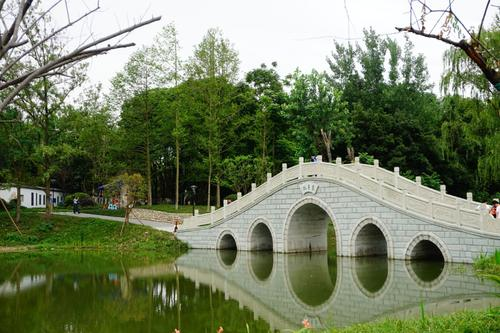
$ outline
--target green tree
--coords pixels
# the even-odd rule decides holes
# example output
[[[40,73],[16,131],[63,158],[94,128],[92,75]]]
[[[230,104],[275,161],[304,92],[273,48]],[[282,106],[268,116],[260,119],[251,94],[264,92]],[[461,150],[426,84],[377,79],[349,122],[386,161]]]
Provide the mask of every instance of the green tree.
[[[343,143],[350,147],[352,138],[352,132],[349,113],[346,102],[342,100],[341,92],[333,86],[325,73],[319,73],[314,70],[309,74],[302,74],[297,70],[292,76],[292,85],[289,98],[289,107],[294,116],[296,131],[303,139],[306,144],[311,148],[306,152],[313,156],[318,152],[324,152],[329,162],[333,161],[332,154],[332,150],[336,144]]]
[[[147,190],[143,176],[137,173],[133,174],[124,173],[111,179],[106,188],[107,194],[116,197],[122,198],[124,204],[125,214],[125,219],[120,232],[122,236],[125,226],[129,224],[129,218],[131,211],[138,201],[146,199],[146,192]]]
[[[195,47],[194,54],[186,65],[188,76],[193,79],[204,80],[199,86],[199,96],[203,96],[204,111],[199,115],[206,131],[205,145],[207,154],[208,177],[207,182],[207,207],[210,207],[211,195],[211,185],[215,180],[216,188],[216,205],[220,206],[221,197],[220,196],[221,172],[220,164],[222,160],[222,153],[227,147],[227,133],[232,131],[226,126],[234,124],[232,117],[236,116],[238,110],[232,100],[234,89],[231,83],[237,79],[239,62],[237,53],[232,47],[229,41],[222,36],[222,32],[217,29],[209,29],[201,42]]]

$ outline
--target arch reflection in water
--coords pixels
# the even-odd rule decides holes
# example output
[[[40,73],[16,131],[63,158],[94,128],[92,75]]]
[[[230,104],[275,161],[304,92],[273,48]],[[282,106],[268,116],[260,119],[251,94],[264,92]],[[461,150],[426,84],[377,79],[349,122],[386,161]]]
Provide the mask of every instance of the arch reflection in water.
[[[193,251],[177,260],[179,271],[185,277],[209,285],[214,289],[223,290],[227,298],[236,300],[240,307],[247,307],[254,312],[254,316],[265,320],[274,329],[298,329],[300,325],[300,318],[308,317],[315,328],[330,326],[340,327],[379,319],[395,314],[418,316],[421,303],[434,304],[433,313],[443,314],[466,308],[472,299],[478,307],[484,307],[500,305],[500,299],[490,293],[500,292],[500,288],[490,281],[479,281],[468,266],[459,271],[445,268],[450,264],[445,264],[444,272],[432,284],[432,288],[423,280],[430,278],[422,274],[431,274],[422,267],[423,272],[414,273],[410,261],[390,260],[383,258],[338,258],[329,264],[327,252],[304,254],[274,254],[272,258],[272,269],[270,273],[271,257],[255,255],[250,252],[240,252],[231,269],[219,264],[215,253],[208,251],[197,252]]]
[[[230,250],[218,250],[217,253],[219,261],[227,268],[232,266],[236,260],[238,254],[238,250],[232,250],[228,249]]]
[[[405,264],[409,272],[410,276],[420,285],[426,287],[433,287],[438,284],[442,281],[445,275],[446,267],[444,261],[431,261],[413,260]]]
[[[274,254],[273,252],[265,251],[258,252],[250,252],[250,261],[251,271],[256,278],[260,281],[264,281],[268,279],[271,274],[273,270],[273,265],[274,259],[273,261]]]
[[[359,287],[364,294],[370,297],[376,297],[378,294],[388,282],[389,268],[389,260],[385,257],[362,257],[360,258],[353,258],[356,276],[355,277]]]
[[[317,307],[323,305],[332,295],[334,291],[336,283],[336,268],[333,272],[333,276],[331,276],[328,263],[328,257],[327,252],[318,252],[320,253],[300,254],[290,254],[285,256],[286,276],[290,288],[293,295],[299,299],[305,305],[312,307]]]

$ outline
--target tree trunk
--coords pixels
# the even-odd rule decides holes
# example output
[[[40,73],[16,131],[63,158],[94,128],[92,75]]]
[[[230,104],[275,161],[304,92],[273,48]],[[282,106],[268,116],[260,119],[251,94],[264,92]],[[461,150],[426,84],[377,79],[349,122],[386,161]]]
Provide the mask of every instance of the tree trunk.
[[[51,186],[50,188],[51,183],[50,178],[46,180],[45,185],[45,199],[46,215],[47,217],[51,216],[52,212],[52,206],[50,194]]]
[[[180,165],[180,144],[179,139],[180,138],[176,137],[176,184],[175,203],[175,209],[178,210],[179,200],[179,185]]]
[[[330,130],[327,132],[325,132],[322,128],[321,130],[321,134],[322,138],[325,148],[327,154],[327,158],[328,162],[332,162],[331,143],[331,130]]]
[[[207,194],[207,211],[210,211],[210,206],[211,186],[212,168],[211,152],[209,148],[209,169]]]
[[[50,138],[49,135],[49,120],[50,112],[48,104],[48,93],[47,80],[48,79],[44,78],[44,88],[43,92],[44,96],[44,117],[43,126],[42,147],[48,147]],[[50,195],[50,180],[51,176],[49,171],[51,162],[49,157],[44,152],[43,158],[43,162],[44,172],[46,179],[44,179],[45,185],[45,195],[46,197],[45,214],[46,217],[50,217],[51,213],[52,213],[51,206],[49,203]]]
[[[16,184],[16,198],[17,196],[16,205],[16,211],[15,222],[18,223],[20,222],[21,214],[21,186],[18,184]]]
[[[216,190],[216,202],[217,208],[221,207],[221,203],[220,186],[220,177],[217,177]]]

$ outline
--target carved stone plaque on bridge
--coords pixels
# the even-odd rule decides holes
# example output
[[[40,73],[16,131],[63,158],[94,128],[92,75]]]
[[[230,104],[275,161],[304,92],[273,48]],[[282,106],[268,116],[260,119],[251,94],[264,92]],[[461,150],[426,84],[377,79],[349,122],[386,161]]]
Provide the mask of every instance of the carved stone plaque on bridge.
[[[306,195],[307,193],[316,194],[317,190],[319,186],[317,183],[311,182],[305,182],[300,184],[300,188],[303,194]]]

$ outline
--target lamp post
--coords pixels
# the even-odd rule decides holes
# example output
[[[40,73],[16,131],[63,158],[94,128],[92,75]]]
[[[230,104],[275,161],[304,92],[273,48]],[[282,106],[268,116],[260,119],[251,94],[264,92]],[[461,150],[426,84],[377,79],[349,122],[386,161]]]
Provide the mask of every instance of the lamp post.
[[[193,212],[193,217],[195,214],[195,198],[197,186],[195,185],[191,185],[192,195]]]

